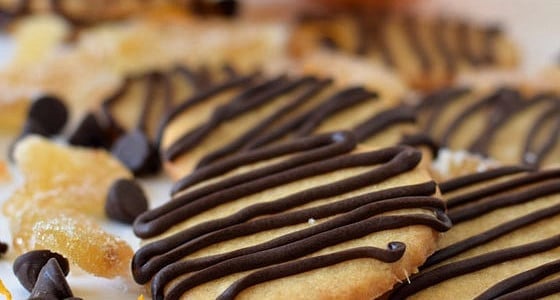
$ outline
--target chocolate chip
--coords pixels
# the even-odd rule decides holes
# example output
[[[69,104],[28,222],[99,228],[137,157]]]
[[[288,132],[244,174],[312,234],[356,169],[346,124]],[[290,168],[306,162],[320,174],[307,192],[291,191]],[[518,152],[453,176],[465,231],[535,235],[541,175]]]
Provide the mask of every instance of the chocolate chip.
[[[128,224],[132,224],[136,217],[148,209],[148,201],[143,190],[134,180],[125,179],[121,179],[114,182],[110,187],[105,206],[105,212],[110,219]]]
[[[64,273],[56,258],[50,258],[40,271],[36,283],[31,292],[29,299],[34,299],[55,300],[73,297],[73,294],[66,280]]]
[[[111,143],[111,139],[106,132],[102,127],[97,119],[93,113],[87,113],[84,117],[80,122],[75,131],[70,135],[69,139],[69,143],[72,145],[87,147],[98,148],[109,148]]]
[[[234,0],[195,0],[191,2],[191,7],[194,12],[200,15],[215,15],[226,16],[231,17],[236,15],[238,10],[238,1]]]
[[[48,135],[54,135],[60,133],[64,127],[68,119],[68,111],[64,103],[56,97],[51,95],[44,95],[34,101],[28,111],[28,120],[34,121],[37,125],[41,126]]]
[[[0,257],[8,251],[8,244],[5,243],[0,241]]]
[[[137,176],[153,174],[158,172],[161,166],[159,155],[157,149],[143,132],[139,130],[135,130],[122,136],[116,141],[111,150],[114,156],[118,158],[123,164]]]
[[[66,258],[59,254],[46,250],[34,250],[26,253],[20,256],[14,261],[13,268],[14,273],[20,282],[28,291],[32,291],[38,278],[40,271],[50,259],[55,258],[64,274],[67,275],[69,271],[69,264]]]

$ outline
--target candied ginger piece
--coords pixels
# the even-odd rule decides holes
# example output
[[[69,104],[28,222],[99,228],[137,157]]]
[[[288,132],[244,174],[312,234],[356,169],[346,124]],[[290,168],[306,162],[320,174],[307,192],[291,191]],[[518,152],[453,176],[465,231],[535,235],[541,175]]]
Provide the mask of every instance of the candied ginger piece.
[[[13,242],[15,250],[21,253],[33,250],[47,249],[62,255],[85,271],[97,276],[108,278],[119,276],[129,276],[130,264],[133,252],[130,246],[123,240],[104,231],[92,218],[74,211],[46,209],[39,210],[28,210],[24,212],[15,229]]]
[[[48,207],[69,208],[78,210],[89,215],[104,216],[104,205],[106,194],[110,186],[115,180],[123,178],[132,178],[132,174],[117,160],[104,150],[84,148],[60,145],[38,136],[31,136],[24,139],[17,144],[14,154],[15,160],[25,179],[25,184],[17,190],[4,206],[4,212],[9,216],[17,216],[16,212],[22,210],[26,207]]]
[[[12,300],[12,296],[11,294],[4,285],[1,279],[0,282],[0,295],[3,295],[6,299],[7,300]]]

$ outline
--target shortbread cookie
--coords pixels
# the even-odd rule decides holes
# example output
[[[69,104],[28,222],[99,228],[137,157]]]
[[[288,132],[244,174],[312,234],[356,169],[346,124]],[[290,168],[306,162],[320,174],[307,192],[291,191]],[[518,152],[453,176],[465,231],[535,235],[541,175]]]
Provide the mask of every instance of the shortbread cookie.
[[[441,90],[423,99],[418,107],[419,122],[427,134],[443,146],[453,149],[465,149],[473,153],[485,156],[507,164],[523,164],[531,166],[550,166],[560,163],[560,99],[552,94],[538,94],[527,97],[515,89],[509,88],[494,89],[490,91],[459,87]]]
[[[173,178],[180,178],[196,168],[211,164],[236,152],[257,148],[286,139],[337,130],[352,130],[359,141],[375,148],[399,144],[426,145],[435,148],[432,142],[416,130],[414,112],[411,107],[403,108],[395,101],[379,99],[377,93],[360,86],[339,86],[336,81],[309,76],[299,77],[278,76],[270,78],[258,77],[249,85],[237,90],[217,86],[203,98],[196,96],[191,100],[199,103],[198,107],[183,105],[175,108],[165,122],[161,146],[165,167]]]
[[[136,281],[143,284],[151,282],[153,299],[209,298],[230,299],[236,297],[258,299],[373,299],[416,271],[416,267],[431,253],[440,232],[448,229],[450,225],[443,211],[442,202],[434,197],[436,186],[422,169],[417,168],[422,153],[409,147],[395,147],[372,151],[357,149],[354,136],[346,131],[303,138],[240,154],[198,170],[175,184],[173,199],[162,206],[147,212],[135,220],[134,232],[144,239],[144,245],[136,252],[133,262],[133,273]]]
[[[554,169],[529,173],[525,167],[503,167],[493,170],[461,177],[440,184],[440,188],[447,203],[449,217],[455,226],[440,239],[439,250],[427,260],[421,268],[421,272],[410,277],[409,281],[402,283],[390,294],[389,299],[491,299],[539,299],[551,296],[546,299],[556,299],[560,295],[559,272],[560,237],[557,230],[560,219],[560,170]]]
[[[510,68],[517,65],[517,49],[498,27],[473,24],[459,20],[383,13],[369,14],[362,10],[351,14],[311,15],[302,17],[292,37],[291,48],[294,55],[301,55],[322,47],[366,57],[393,68],[413,87],[428,90],[449,84],[460,71],[487,67],[498,68]]]

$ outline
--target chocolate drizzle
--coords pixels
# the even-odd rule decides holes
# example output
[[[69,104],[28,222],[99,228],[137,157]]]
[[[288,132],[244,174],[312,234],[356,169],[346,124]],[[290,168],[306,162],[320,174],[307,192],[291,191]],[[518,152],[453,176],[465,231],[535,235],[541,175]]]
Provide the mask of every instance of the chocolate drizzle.
[[[550,94],[538,94],[529,99],[525,99],[517,90],[508,88],[500,88],[491,94],[463,105],[455,117],[448,121],[442,117],[448,114],[448,109],[458,101],[467,101],[462,97],[466,95],[472,98],[473,92],[465,88],[445,89],[427,96],[416,108],[422,127],[433,139],[444,147],[455,148],[454,138],[463,133],[461,129],[475,116],[482,116],[483,122],[483,129],[478,132],[472,132],[473,138],[467,148],[470,152],[486,156],[497,155],[496,159],[501,159],[492,149],[495,145],[497,136],[504,128],[517,120],[519,116],[533,109],[538,109],[537,115],[531,117],[529,130],[526,135],[518,139],[511,139],[511,144],[504,145],[504,147],[519,147],[522,151],[516,162],[524,164],[530,167],[540,167],[545,160],[553,155],[560,138],[558,134],[560,130],[560,101],[557,96]],[[441,133],[437,133],[437,127],[441,127]],[[442,118],[446,123],[442,124]],[[507,157],[503,159],[512,160]]]
[[[152,280],[153,299],[175,299],[197,286],[237,272],[252,271],[249,275],[234,283],[221,295],[219,299],[230,299],[248,287],[267,281],[300,273],[357,258],[371,258],[386,262],[396,261],[403,255],[405,244],[391,241],[387,249],[369,247],[353,248],[320,256],[303,257],[326,247],[362,237],[378,231],[417,225],[424,225],[439,231],[446,231],[451,225],[445,214],[443,204],[439,199],[431,197],[435,192],[435,183],[429,182],[366,193],[315,206],[306,205],[320,200],[345,194],[385,180],[415,168],[420,160],[420,152],[408,147],[395,147],[363,153],[349,153],[357,145],[353,135],[346,131],[302,138],[238,154],[197,170],[177,183],[173,190],[175,195],[171,201],[138,217],[134,225],[135,233],[144,238],[156,238],[181,222],[220,205],[296,181],[322,174],[355,167],[367,167],[371,170],[329,184],[306,189],[281,198],[253,204],[229,215],[192,226],[146,244],[136,252],[133,261],[133,274],[136,281],[142,284]],[[188,258],[191,254],[214,244],[278,228],[305,223],[311,218],[325,220],[313,226],[279,236],[262,243],[224,253],[196,258]],[[231,175],[198,188],[198,183],[220,176],[245,165],[267,161],[278,157],[285,159],[242,173]],[[422,209],[425,213],[389,215],[385,213],[408,208]],[[166,288],[172,281],[174,287]]]
[[[560,235],[542,236],[540,240],[469,257],[460,260],[454,259],[459,255],[526,227],[560,215],[560,204],[554,204],[547,207],[534,210],[493,227],[440,249],[430,257],[422,267],[421,272],[412,276],[409,284],[401,284],[391,294],[389,299],[403,299],[441,282],[513,260],[541,253],[560,246]],[[498,169],[466,176],[442,183],[440,187],[445,199],[447,193],[452,192],[456,195],[448,199],[448,214],[454,225],[471,220],[475,223],[477,218],[497,209],[537,200],[548,195],[560,195],[560,169],[530,172],[524,167],[503,167]],[[558,280],[539,282],[548,276],[558,272],[558,260],[512,276],[494,285],[479,295],[476,299],[519,299],[536,298],[560,292],[556,286]],[[460,193],[463,188],[468,189],[474,185],[497,179],[501,179],[483,188],[473,189]]]
[[[418,63],[419,75],[423,77],[434,69],[439,59],[443,62],[446,81],[457,72],[459,64],[475,67],[497,64],[498,39],[504,34],[497,26],[481,26],[459,20],[448,19],[441,17],[425,20],[413,15],[399,15],[383,13],[374,13],[363,11],[353,11],[352,14],[337,13],[331,14],[307,15],[299,21],[303,27],[307,28],[316,24],[316,31],[314,39],[319,46],[323,46],[334,51],[348,51],[355,55],[380,57],[387,66],[394,68],[398,68],[401,59],[398,54],[402,49],[396,50],[391,46],[395,33],[387,29],[391,24],[395,26],[402,38],[403,43],[398,45],[409,50]],[[337,36],[341,30],[330,30],[336,26],[343,26],[348,19],[354,23],[358,33],[350,32],[343,36]],[[355,39],[356,49],[344,47],[348,42],[349,37]],[[421,34],[420,27],[426,28],[426,37]],[[475,40],[480,40],[480,46],[476,45]],[[429,49],[434,49],[435,53],[431,54]]]
[[[233,133],[231,138],[223,140],[221,144],[200,157],[189,157],[189,159],[197,161],[196,170],[218,162],[235,153],[241,153],[280,142],[287,139],[308,136],[322,130],[321,126],[343,112],[363,105],[364,109],[368,109],[365,104],[379,101],[376,93],[359,86],[332,91],[327,89],[332,85],[332,80],[307,77],[292,79],[283,76],[263,81],[256,80],[226,103],[216,108],[207,120],[182,134],[164,149],[164,158],[172,163],[192,151],[204,141],[211,138],[213,133],[220,130],[230,121],[268,105],[273,105],[272,112],[254,119],[252,125],[244,131]],[[387,108],[378,112],[372,105],[370,118],[356,125],[346,124],[340,124],[337,130],[352,130],[361,142],[367,140],[394,126],[416,123],[414,108],[410,107]],[[408,138],[403,134],[400,144],[419,146],[426,146],[436,152],[437,144],[426,136],[419,135],[411,129]],[[160,136],[166,126],[171,124],[172,119],[168,119],[160,128]],[[181,111],[173,111],[170,115],[175,117],[181,114]],[[280,97],[285,97],[284,102],[278,101]],[[208,96],[214,97],[217,93]]]

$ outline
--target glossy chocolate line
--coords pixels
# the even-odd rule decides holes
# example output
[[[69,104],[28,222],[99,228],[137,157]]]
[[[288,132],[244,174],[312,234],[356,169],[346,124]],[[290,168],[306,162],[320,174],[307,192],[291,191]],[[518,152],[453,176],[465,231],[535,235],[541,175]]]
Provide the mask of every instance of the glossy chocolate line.
[[[156,145],[160,145],[165,127],[182,113],[193,106],[206,101],[219,94],[235,88],[244,87],[256,79],[258,73],[254,73],[246,76],[232,78],[223,83],[214,86],[205,90],[200,91],[196,94],[186,99],[176,106],[163,117],[161,122],[158,127],[158,131],[156,137]]]
[[[454,262],[420,273],[411,276],[409,280],[410,284],[405,283],[400,285],[395,288],[388,299],[404,299],[422,290],[447,280],[483,269],[494,265],[540,253],[556,248],[560,246],[560,234],[549,238],[526,244],[494,251],[484,254]]]
[[[352,87],[341,91],[325,101],[312,110],[313,112],[302,126],[297,131],[295,135],[299,137],[306,136],[310,134],[326,119],[330,116],[364,102],[370,100],[377,100],[377,93],[369,91],[362,87]]]
[[[560,293],[560,279],[554,279],[543,283],[539,283],[531,286],[526,287],[517,291],[506,294],[500,297],[496,298],[496,300],[515,300],[536,299],[541,298],[558,293]]]
[[[495,105],[492,110],[492,114],[487,123],[485,128],[469,147],[469,151],[487,156],[489,146],[495,135],[501,128],[505,124],[519,113],[523,113],[524,111],[544,102],[550,102],[551,99],[546,96],[537,98],[527,101],[523,100],[518,92],[509,91],[505,90],[500,99]]]
[[[462,22],[457,24],[455,30],[455,39],[459,46],[459,55],[464,59],[471,65],[475,66],[479,65],[479,61],[476,57],[472,48],[473,46],[471,40],[471,29],[467,23]]]
[[[513,296],[511,292],[518,291],[522,291],[524,288],[560,271],[560,260],[556,260],[551,262],[513,276],[502,281],[493,286],[480,295],[475,298],[475,300],[484,300],[499,299],[499,297],[503,296],[508,299]],[[537,294],[532,292],[528,295],[519,299],[534,299],[546,296],[556,292],[560,292],[560,288],[556,288],[558,289],[540,294],[537,298]],[[539,289],[543,288],[541,285]],[[560,287],[559,283],[558,287]]]
[[[194,199],[198,199],[212,193],[231,188],[244,183],[253,181],[287,171],[296,167],[337,156],[352,151],[357,144],[352,134],[345,132],[334,132],[297,140],[230,157],[208,167],[200,169],[186,176],[175,184],[172,190],[173,194],[202,181],[221,175],[241,166],[252,163],[256,163],[276,157],[303,152],[279,163],[228,178],[224,180],[176,197],[164,205],[146,212],[137,218],[133,228],[136,235],[140,237],[150,234],[153,230],[149,225],[152,221],[187,204]]]
[[[257,245],[243,248],[225,253],[194,259],[177,261],[186,255],[178,250],[162,256],[155,256],[143,265],[136,265],[136,260],[133,261],[134,275],[137,280],[142,279],[147,281],[154,273],[158,272],[152,283],[157,286],[164,286],[171,280],[176,277],[175,273],[188,273],[206,268],[212,265],[232,258],[282,246],[295,241],[348,224],[349,220],[345,217],[339,217],[335,220],[331,220],[306,229],[291,233]],[[393,203],[397,206],[402,204],[403,200],[392,199],[402,197],[410,197],[416,192],[426,195],[436,191],[432,183],[425,183],[414,186],[404,187],[405,191],[395,188],[375,192],[362,196],[357,200],[350,198],[341,204],[334,204],[313,209],[327,215],[327,211],[321,212],[322,210],[334,208],[348,204],[352,205],[363,200],[370,200],[376,202]],[[264,220],[257,220],[229,228],[223,232],[236,232],[242,229],[241,235],[248,235],[254,232],[260,232],[273,227]],[[312,214],[311,209],[268,217],[268,220],[281,220],[285,216],[289,218],[298,218],[301,222],[307,222],[306,214]],[[426,208],[430,206],[437,210],[442,210],[442,203],[435,203],[436,198],[424,197],[416,197],[423,200]],[[370,211],[356,208],[353,214],[346,214],[346,216],[358,216],[364,213],[372,215]],[[410,201],[404,200],[410,206],[415,206]],[[451,224],[445,220],[446,226]],[[162,271],[157,271],[167,265]]]
[[[145,223],[135,223],[135,233],[141,237],[150,237],[162,233],[181,221],[225,203],[277,186],[309,177],[342,169],[363,166],[381,165],[368,172],[330,184],[311,188],[272,202],[259,203],[243,211],[243,214],[215,220],[191,227],[185,234],[192,238],[224,226],[247,220],[259,214],[277,213],[302,204],[311,202],[318,199],[331,197],[373,184],[414,168],[420,161],[421,153],[411,148],[403,148],[395,147],[376,151],[354,154],[341,157],[336,157],[298,167],[223,190],[218,193],[211,194],[206,192],[207,196],[196,199],[187,193],[160,207],[157,216]]]
[[[448,209],[453,209],[458,206],[473,201],[513,189],[520,186],[533,184],[541,181],[555,179],[560,176],[560,169],[553,169],[531,173],[526,176],[516,178],[474,191],[464,194],[455,196],[446,200]]]
[[[538,117],[537,116],[536,121],[531,128],[525,140],[522,160],[525,164],[533,166],[539,166],[546,155],[550,153],[557,144],[560,143],[560,116],[560,101],[557,101],[555,108],[546,111]],[[532,149],[534,144],[536,144],[536,139],[540,131],[544,129],[546,122],[553,118],[555,118],[550,134],[544,139],[544,144],[542,144],[540,148]],[[534,154],[534,159],[529,155]]]
[[[304,77],[293,81],[282,78],[275,79],[260,86],[249,88],[246,93],[242,93],[226,104],[215,109],[210,119],[205,123],[180,137],[163,152],[166,159],[171,161],[176,159],[194,146],[208,136],[210,132],[224,122],[231,119],[252,109],[276,100],[285,93],[290,93],[299,88],[316,82],[316,79],[309,77]]]
[[[430,59],[419,35],[417,27],[419,26],[417,18],[409,16],[402,19],[404,32],[410,47],[415,56],[420,63],[422,73],[423,72],[429,72],[433,68],[433,64]]]
[[[495,45],[497,38],[502,34],[502,30],[498,26],[494,25],[483,29],[484,38],[483,45],[483,51],[481,59],[482,64],[488,65],[496,63],[497,59],[496,60]]]
[[[471,116],[484,109],[489,109],[496,108],[494,105],[496,102],[505,104],[509,102],[509,106],[508,104],[507,107],[515,106],[516,103],[519,103],[520,99],[516,97],[509,97],[514,93],[510,93],[507,89],[500,89],[491,95],[484,98],[465,108],[450,124],[446,129],[443,134],[441,138],[441,143],[444,145],[448,145],[450,140],[452,136],[461,125],[466,120]],[[499,119],[503,118],[504,114],[500,114],[498,118]]]
[[[301,137],[309,135],[325,120],[330,116],[340,111],[366,101],[370,100],[377,101],[377,95],[361,87],[354,87],[339,91],[314,107],[292,118],[283,124],[281,124],[269,132],[262,135],[249,142],[245,148],[250,150],[270,144],[281,139],[291,133],[297,137]]]
[[[223,160],[218,164],[214,164],[200,169],[187,175],[175,183],[172,188],[172,195],[182,191],[202,181],[213,178],[226,173],[246,164],[256,163],[276,157],[292,154],[296,154],[297,152],[306,151],[306,153],[297,154],[279,163],[256,170],[225,179],[218,183],[215,183],[213,188],[207,188],[207,190],[221,190],[245,182],[247,182],[299,166],[349,152],[357,145],[354,137],[350,132],[342,131],[341,132],[327,133],[319,135],[303,138],[296,141],[266,147],[239,155],[229,157]]]
[[[454,73],[457,69],[457,65],[456,61],[457,59],[447,43],[445,36],[445,29],[449,26],[448,21],[442,18],[438,18],[437,21],[430,25],[433,28],[429,31],[433,33],[434,41],[436,48],[443,59],[445,67],[446,73],[450,74]]]
[[[438,143],[433,140],[430,136],[425,133],[419,132],[421,133],[408,134],[404,134],[401,139],[398,143],[400,145],[405,145],[410,146],[416,148],[422,147],[426,147],[430,152],[432,158],[437,158],[440,147]]]
[[[272,127],[276,122],[290,113],[305,103],[332,83],[332,80],[327,79],[325,80],[320,80],[310,85],[307,90],[283,107],[279,109],[271,115],[257,124],[251,129],[229,144],[221,148],[211,152],[198,161],[197,169],[238,151],[246,145],[252,140],[266,133],[267,129]]]
[[[169,297],[173,299],[198,285],[232,274],[273,265],[287,261],[294,260],[325,248],[348,241],[361,238],[375,232],[415,225],[422,225],[429,226],[439,231],[446,231],[451,225],[441,211],[437,216],[443,218],[443,220],[437,219],[432,216],[421,214],[400,215],[388,216],[375,216],[369,218],[308,237],[285,245],[281,247],[274,248],[230,259],[213,265],[200,271],[194,273],[175,285],[169,292]]]
[[[165,266],[176,262],[180,259],[213,244],[273,229],[305,223],[311,218],[318,219],[326,218],[341,214],[345,214],[330,220],[326,221],[313,227],[279,237],[271,241],[246,249],[237,250],[221,255],[215,255],[210,259],[199,260],[189,263],[190,271],[201,269],[223,260],[238,256],[279,246],[332,229],[349,224],[350,220],[401,209],[412,208],[433,209],[444,210],[444,205],[439,199],[425,196],[409,196],[415,192],[436,192],[432,182],[424,184],[408,187],[403,191],[399,191],[394,188],[350,198],[320,206],[272,215],[222,228],[196,238],[185,237],[182,244],[173,248],[168,246],[166,241],[157,241],[148,245],[136,253],[139,258],[134,260],[135,272],[135,279],[149,279],[159,270],[157,266]],[[150,257],[145,253],[155,248],[161,250],[165,248],[165,254],[153,256],[143,264],[139,265],[143,257]]]
[[[417,105],[416,109],[417,113],[423,110],[428,108],[432,108],[427,117],[427,123],[423,127],[424,132],[431,133],[439,117],[442,113],[446,106],[453,102],[458,100],[463,96],[471,92],[471,90],[463,87],[457,88],[447,88],[432,94],[426,97]]]
[[[528,226],[537,222],[560,214],[560,204],[542,209],[504,223],[469,238],[467,238],[448,246],[437,251],[431,256],[430,256],[421,269],[426,269],[469,250],[489,242],[523,227]],[[539,188],[538,186],[534,188]]]
[[[439,187],[442,193],[445,194],[452,192],[459,189],[486,181],[499,178],[505,176],[526,172],[530,171],[531,169],[525,166],[519,166],[505,166],[479,173],[475,173],[451,179],[447,181],[440,183]],[[448,207],[452,207],[461,203],[462,202],[456,200],[451,203],[452,204],[448,203]]]
[[[509,195],[498,196],[479,203],[475,203],[449,210],[448,215],[455,225],[456,224],[475,218],[481,215],[498,209],[523,203],[533,200],[537,198],[558,193],[560,193],[560,179],[557,179],[538,185],[539,189],[532,189],[520,191],[517,193]]]
[[[159,77],[163,75],[156,73],[146,75],[146,80],[144,97],[141,108],[139,116],[135,127],[145,133],[147,129],[147,125],[148,115],[151,110],[153,110],[153,105],[155,104],[155,100],[156,86],[159,82]]]
[[[350,260],[365,258],[376,259],[388,263],[394,262],[400,259],[404,254],[406,246],[402,243],[398,242],[390,242],[385,250],[373,247],[361,247],[335,253],[314,257],[306,258],[293,262],[286,263],[276,266],[263,269],[253,273],[237,281],[233,284],[220,295],[216,300],[232,300],[244,290],[252,286],[268,281],[330,266]]]
[[[358,141],[362,142],[370,137],[380,133],[388,127],[395,124],[406,123],[415,123],[416,117],[412,107],[402,106],[403,107],[398,107],[387,109],[378,113],[374,116],[366,121],[356,126],[352,131],[355,135]]]

